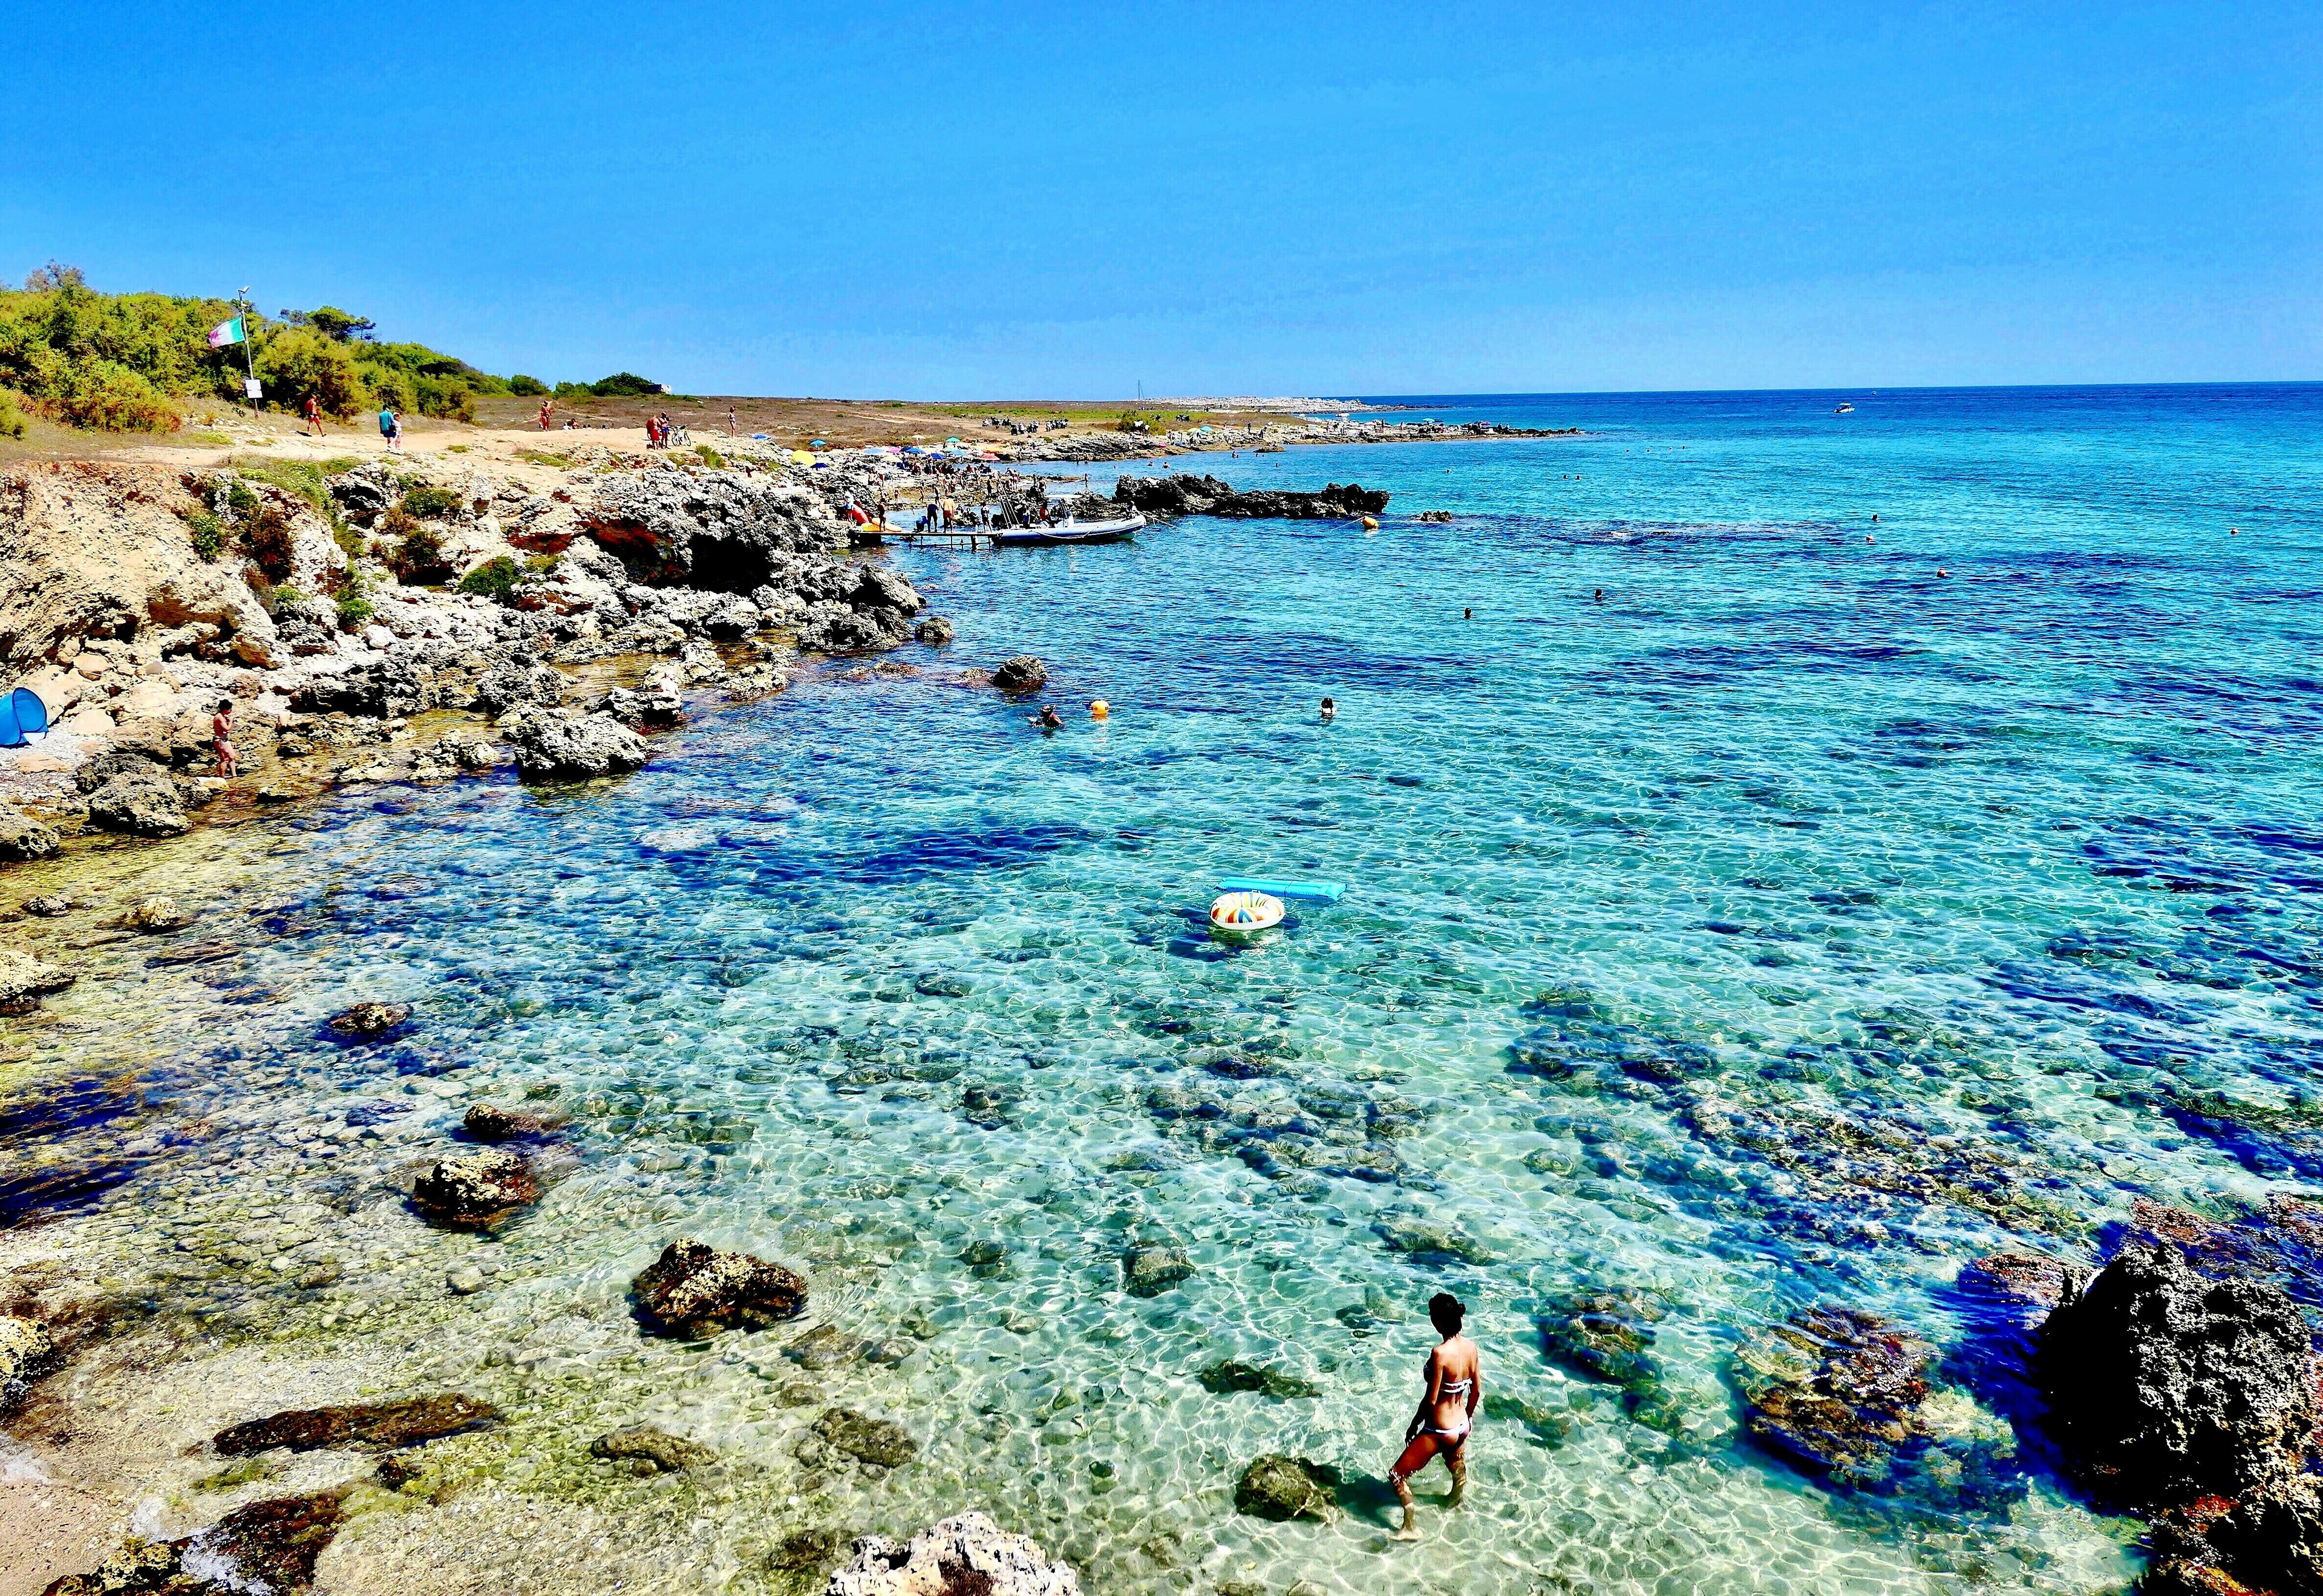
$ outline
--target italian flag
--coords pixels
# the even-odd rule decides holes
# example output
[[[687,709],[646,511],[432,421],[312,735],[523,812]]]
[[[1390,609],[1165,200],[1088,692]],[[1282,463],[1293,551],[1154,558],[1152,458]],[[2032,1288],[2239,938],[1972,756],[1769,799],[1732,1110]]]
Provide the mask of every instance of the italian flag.
[[[244,342],[243,317],[237,316],[222,323],[207,334],[208,344],[214,348]]]

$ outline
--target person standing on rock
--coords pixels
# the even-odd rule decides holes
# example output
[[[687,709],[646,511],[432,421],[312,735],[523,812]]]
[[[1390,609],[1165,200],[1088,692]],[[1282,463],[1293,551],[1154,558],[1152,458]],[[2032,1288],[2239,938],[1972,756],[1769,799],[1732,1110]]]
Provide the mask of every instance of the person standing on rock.
[[[1425,1393],[1407,1429],[1405,1447],[1389,1474],[1402,1509],[1402,1524],[1391,1538],[1401,1541],[1418,1541],[1414,1500],[1407,1481],[1434,1456],[1442,1455],[1452,1475],[1453,1488],[1444,1505],[1456,1508],[1464,1496],[1466,1480],[1464,1448],[1481,1398],[1481,1369],[1479,1349],[1462,1334],[1465,1306],[1449,1293],[1438,1293],[1429,1300],[1428,1316],[1441,1340],[1429,1355],[1424,1369]]]
[[[233,700],[229,697],[220,699],[213,721],[214,751],[216,758],[216,775],[222,778],[232,779],[239,775],[237,755],[231,740]]]

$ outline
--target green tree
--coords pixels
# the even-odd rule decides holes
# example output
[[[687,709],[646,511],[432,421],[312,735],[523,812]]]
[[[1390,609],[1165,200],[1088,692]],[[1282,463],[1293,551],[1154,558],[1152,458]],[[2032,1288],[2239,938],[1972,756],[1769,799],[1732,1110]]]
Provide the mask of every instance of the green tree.
[[[267,394],[274,402],[294,411],[302,410],[308,398],[314,397],[327,414],[344,417],[366,406],[370,399],[361,371],[348,348],[311,326],[293,326],[273,332],[256,346],[254,360]]]

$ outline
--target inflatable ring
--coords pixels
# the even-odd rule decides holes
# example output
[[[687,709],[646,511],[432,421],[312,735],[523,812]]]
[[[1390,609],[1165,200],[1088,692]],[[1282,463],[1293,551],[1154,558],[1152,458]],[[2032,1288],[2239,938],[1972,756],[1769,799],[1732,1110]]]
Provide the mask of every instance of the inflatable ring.
[[[1281,900],[1254,890],[1226,893],[1215,901],[1209,912],[1209,924],[1214,934],[1230,938],[1251,937],[1279,925],[1285,913]]]

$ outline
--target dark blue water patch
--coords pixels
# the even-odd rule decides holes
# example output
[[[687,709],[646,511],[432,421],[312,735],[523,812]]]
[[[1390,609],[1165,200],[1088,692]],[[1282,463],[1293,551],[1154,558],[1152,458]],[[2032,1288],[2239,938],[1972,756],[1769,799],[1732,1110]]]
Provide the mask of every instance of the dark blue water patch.
[[[2034,1002],[2126,1015],[2167,1024],[2191,1026],[2199,1023],[2203,1014],[2184,1005],[2166,1003],[2137,992],[2077,977],[2066,969],[2009,959],[1997,964],[1981,977],[1986,983],[2008,995]]]
[[[837,848],[811,851],[796,845],[766,848],[749,856],[758,884],[822,884],[871,886],[893,885],[1018,868],[1073,848],[1111,839],[1106,833],[1071,822],[1003,822],[919,831],[863,852]],[[698,888],[729,878],[721,870],[706,882],[700,859],[688,856],[669,860],[673,872]]]

